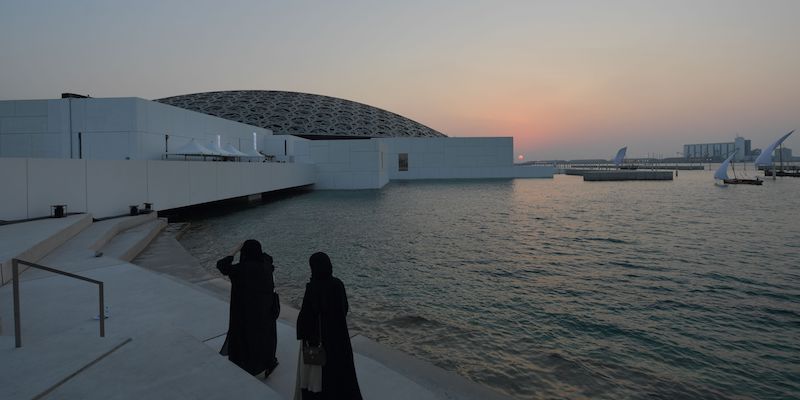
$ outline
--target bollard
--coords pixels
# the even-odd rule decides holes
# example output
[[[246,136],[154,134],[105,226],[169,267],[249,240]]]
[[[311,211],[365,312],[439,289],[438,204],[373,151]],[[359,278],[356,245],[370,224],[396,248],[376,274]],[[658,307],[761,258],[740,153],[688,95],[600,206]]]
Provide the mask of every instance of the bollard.
[[[53,205],[51,206],[52,216],[55,218],[61,218],[65,217],[66,211],[66,205]]]

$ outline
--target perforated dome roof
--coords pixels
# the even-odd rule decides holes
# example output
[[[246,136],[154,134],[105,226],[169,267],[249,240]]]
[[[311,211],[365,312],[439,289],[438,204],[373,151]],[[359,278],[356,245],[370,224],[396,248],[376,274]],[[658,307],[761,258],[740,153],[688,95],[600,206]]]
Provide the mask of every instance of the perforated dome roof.
[[[441,137],[445,135],[424,125],[394,113],[357,102],[327,96],[295,92],[253,90],[255,91],[230,91],[208,92],[169,97],[155,100],[162,103],[272,130],[274,134],[337,136],[385,137]]]

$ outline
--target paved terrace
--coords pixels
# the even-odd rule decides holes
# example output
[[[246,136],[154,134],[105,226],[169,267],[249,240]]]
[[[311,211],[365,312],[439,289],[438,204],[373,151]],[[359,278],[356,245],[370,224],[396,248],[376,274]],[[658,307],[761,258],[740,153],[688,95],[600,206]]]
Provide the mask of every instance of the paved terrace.
[[[289,399],[293,397],[298,351],[293,322],[297,311],[284,306],[278,325],[278,358],[282,364],[265,381],[249,375],[217,353],[227,329],[229,284],[224,279],[206,274],[177,242],[172,232],[162,233],[135,262],[143,266],[128,263],[166,224],[151,216],[127,217],[88,224],[85,218],[43,220],[0,227],[1,262],[20,255],[28,255],[28,260],[103,281],[110,316],[106,321],[106,338],[99,338],[97,292],[96,285],[33,269],[22,274],[21,290],[22,348],[15,349],[13,332],[12,285],[0,286],[0,398],[105,399],[227,399],[232,398]],[[353,337],[356,367],[362,392],[367,399],[497,399],[505,397],[439,368],[390,349],[361,336]],[[49,240],[51,249],[42,255],[41,243]]]

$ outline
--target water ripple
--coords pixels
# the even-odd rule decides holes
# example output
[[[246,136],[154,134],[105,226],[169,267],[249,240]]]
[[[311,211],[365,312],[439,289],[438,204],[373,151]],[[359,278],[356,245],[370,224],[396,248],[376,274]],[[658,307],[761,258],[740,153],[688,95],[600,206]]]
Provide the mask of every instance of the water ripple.
[[[181,242],[213,273],[215,261],[236,242],[251,237],[260,239],[277,264],[276,281],[283,300],[298,308],[308,274],[307,257],[315,251],[327,251],[333,260],[335,274],[345,282],[350,300],[352,330],[518,398],[659,398],[663,399],[800,398],[800,212],[800,180],[772,180],[757,188],[732,187],[722,191],[712,185],[709,171],[685,171],[673,182],[629,182],[588,184],[575,177],[558,176],[552,180],[392,182],[381,191],[317,191],[230,213],[198,214]],[[782,205],[766,211],[762,204]]]

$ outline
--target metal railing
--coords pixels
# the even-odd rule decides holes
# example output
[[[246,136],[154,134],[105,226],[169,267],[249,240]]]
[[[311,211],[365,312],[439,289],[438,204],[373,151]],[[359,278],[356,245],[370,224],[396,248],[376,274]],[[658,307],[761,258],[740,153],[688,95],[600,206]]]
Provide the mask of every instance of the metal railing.
[[[17,348],[21,347],[21,324],[20,309],[19,286],[19,264],[21,264],[76,279],[92,283],[97,284],[99,289],[99,312],[98,316],[99,320],[100,338],[105,336],[104,290],[104,283],[100,281],[59,270],[37,264],[23,260],[14,258],[12,262],[13,294],[14,319],[15,333],[15,345]]]

